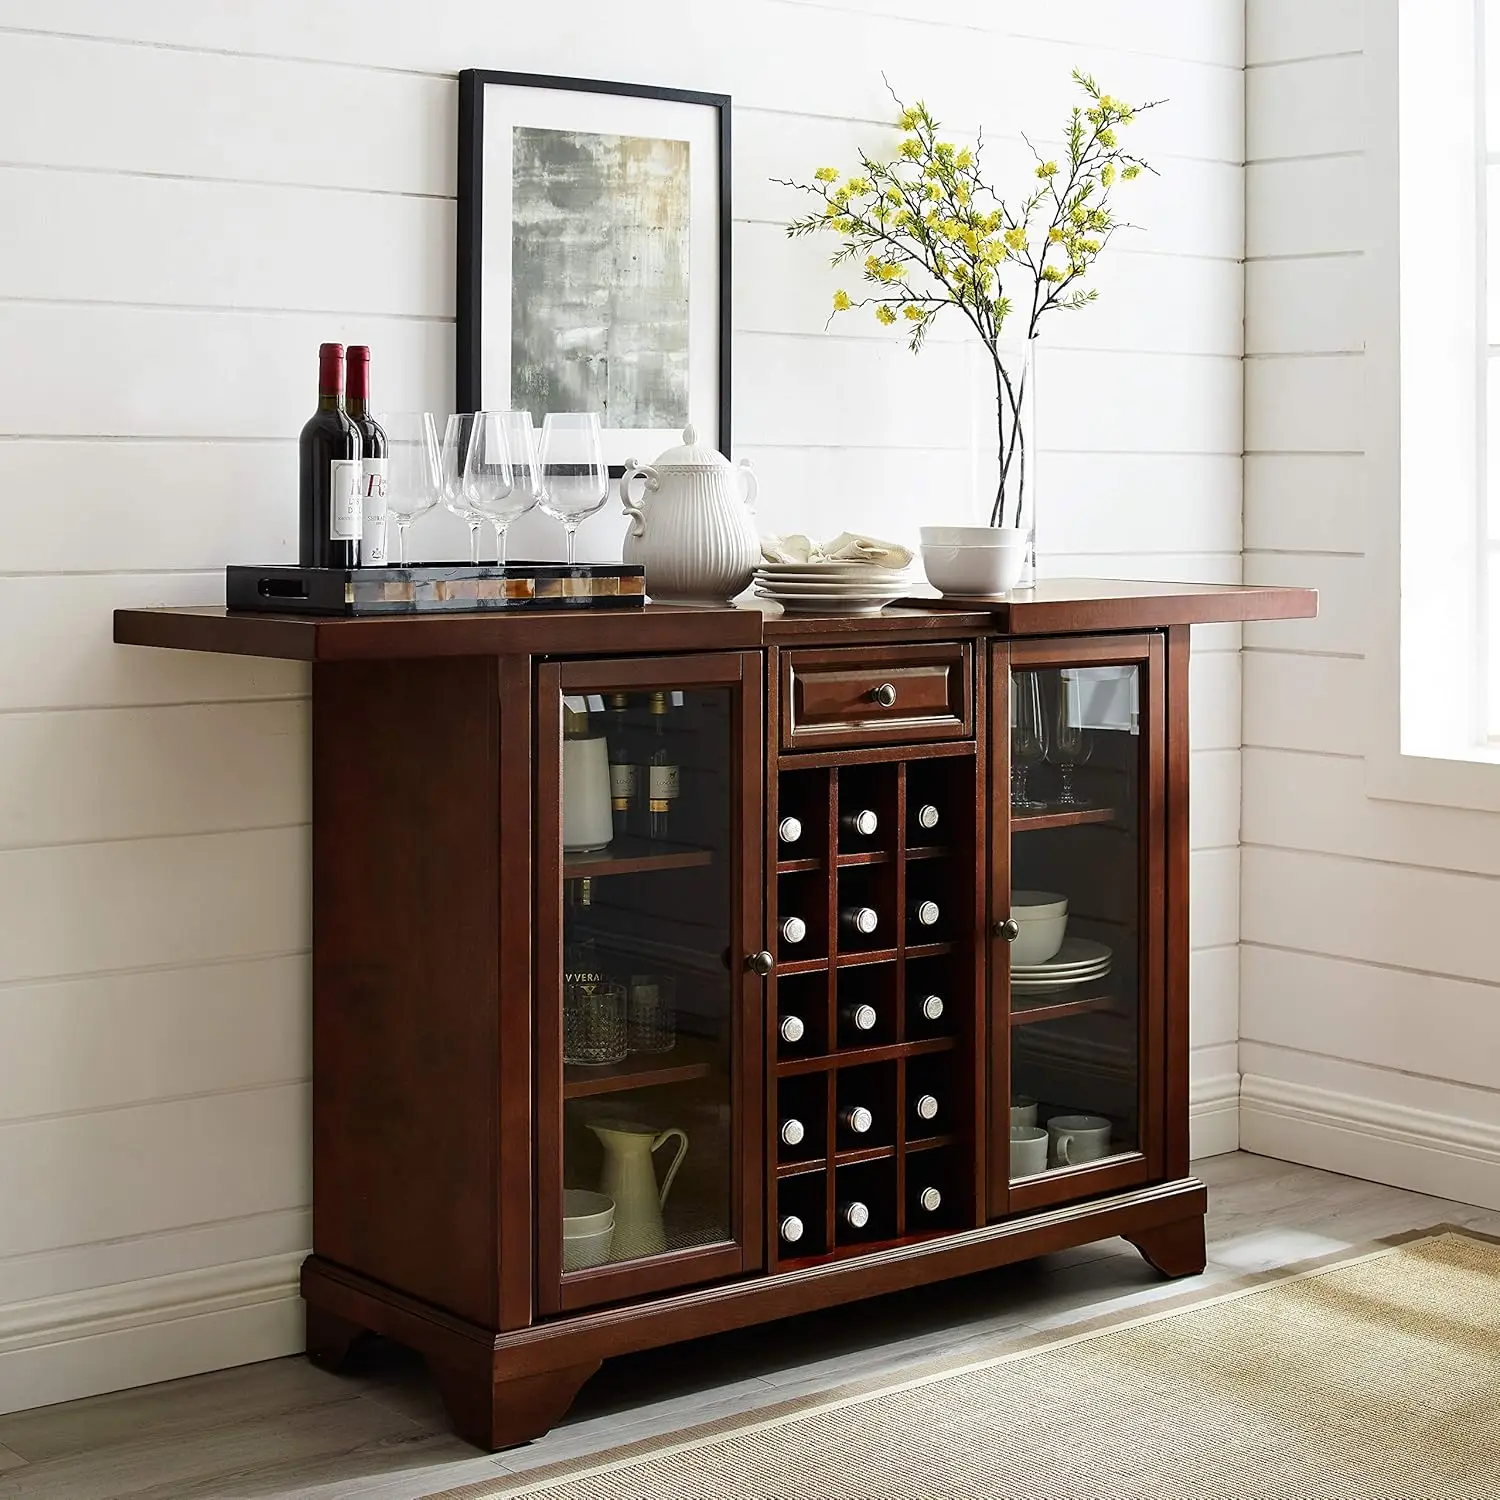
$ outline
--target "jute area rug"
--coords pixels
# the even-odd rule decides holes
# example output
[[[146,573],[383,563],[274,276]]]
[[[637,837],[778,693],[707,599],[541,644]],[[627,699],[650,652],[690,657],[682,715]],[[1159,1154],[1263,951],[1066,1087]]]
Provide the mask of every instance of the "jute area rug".
[[[1367,1500],[1500,1497],[1500,1244],[1446,1228],[1327,1264],[1057,1337],[902,1381],[839,1391],[622,1449],[579,1463],[444,1492],[443,1500],[525,1496],[556,1500],[945,1500],[949,1497],[1015,1497],[1026,1500]]]

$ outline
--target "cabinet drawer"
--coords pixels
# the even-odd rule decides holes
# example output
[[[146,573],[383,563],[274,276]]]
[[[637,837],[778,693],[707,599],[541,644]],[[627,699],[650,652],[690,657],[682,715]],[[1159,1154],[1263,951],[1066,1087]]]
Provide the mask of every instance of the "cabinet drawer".
[[[973,730],[972,658],[967,642],[942,642],[933,644],[784,650],[781,657],[780,745],[783,750],[805,750],[827,746],[886,743],[971,737]]]

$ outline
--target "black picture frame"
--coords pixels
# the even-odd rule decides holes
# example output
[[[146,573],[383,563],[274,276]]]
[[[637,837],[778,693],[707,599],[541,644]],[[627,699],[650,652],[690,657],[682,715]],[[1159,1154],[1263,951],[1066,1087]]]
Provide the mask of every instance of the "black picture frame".
[[[539,88],[643,98],[697,106],[716,111],[718,268],[717,291],[717,446],[727,456],[731,456],[732,199],[731,194],[731,100],[730,95],[683,89],[492,70],[468,69],[459,72],[457,183],[456,369],[455,384],[456,408],[461,411],[484,410],[482,350],[485,90],[493,86]],[[622,465],[612,463],[611,470],[616,477],[624,471]],[[655,454],[640,454],[647,461]]]

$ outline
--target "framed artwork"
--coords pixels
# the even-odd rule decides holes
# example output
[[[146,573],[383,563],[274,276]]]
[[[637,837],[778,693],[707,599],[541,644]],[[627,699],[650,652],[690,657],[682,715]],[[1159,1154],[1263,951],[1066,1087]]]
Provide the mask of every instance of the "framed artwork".
[[[617,474],[629,458],[648,462],[695,424],[701,441],[728,453],[730,434],[730,99],[722,94],[468,69],[460,74],[456,398],[459,410],[528,409],[538,425],[548,411],[598,411],[608,460]]]

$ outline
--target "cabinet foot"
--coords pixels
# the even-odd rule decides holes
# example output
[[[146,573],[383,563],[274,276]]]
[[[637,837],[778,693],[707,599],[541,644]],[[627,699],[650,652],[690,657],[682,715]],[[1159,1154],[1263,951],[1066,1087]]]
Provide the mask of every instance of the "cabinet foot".
[[[599,1360],[508,1380],[469,1370],[459,1371],[429,1359],[429,1366],[456,1434],[476,1446],[492,1451],[519,1445],[541,1436],[559,1421],[571,1405],[579,1389],[601,1366]]]
[[[352,1346],[366,1331],[363,1327],[309,1303],[306,1309],[306,1350],[309,1360],[320,1368],[336,1372],[342,1367]]]
[[[1205,1269],[1206,1257],[1204,1219],[1201,1213],[1126,1235],[1126,1239],[1134,1245],[1148,1263],[1165,1276],[1175,1278],[1200,1274]]]

